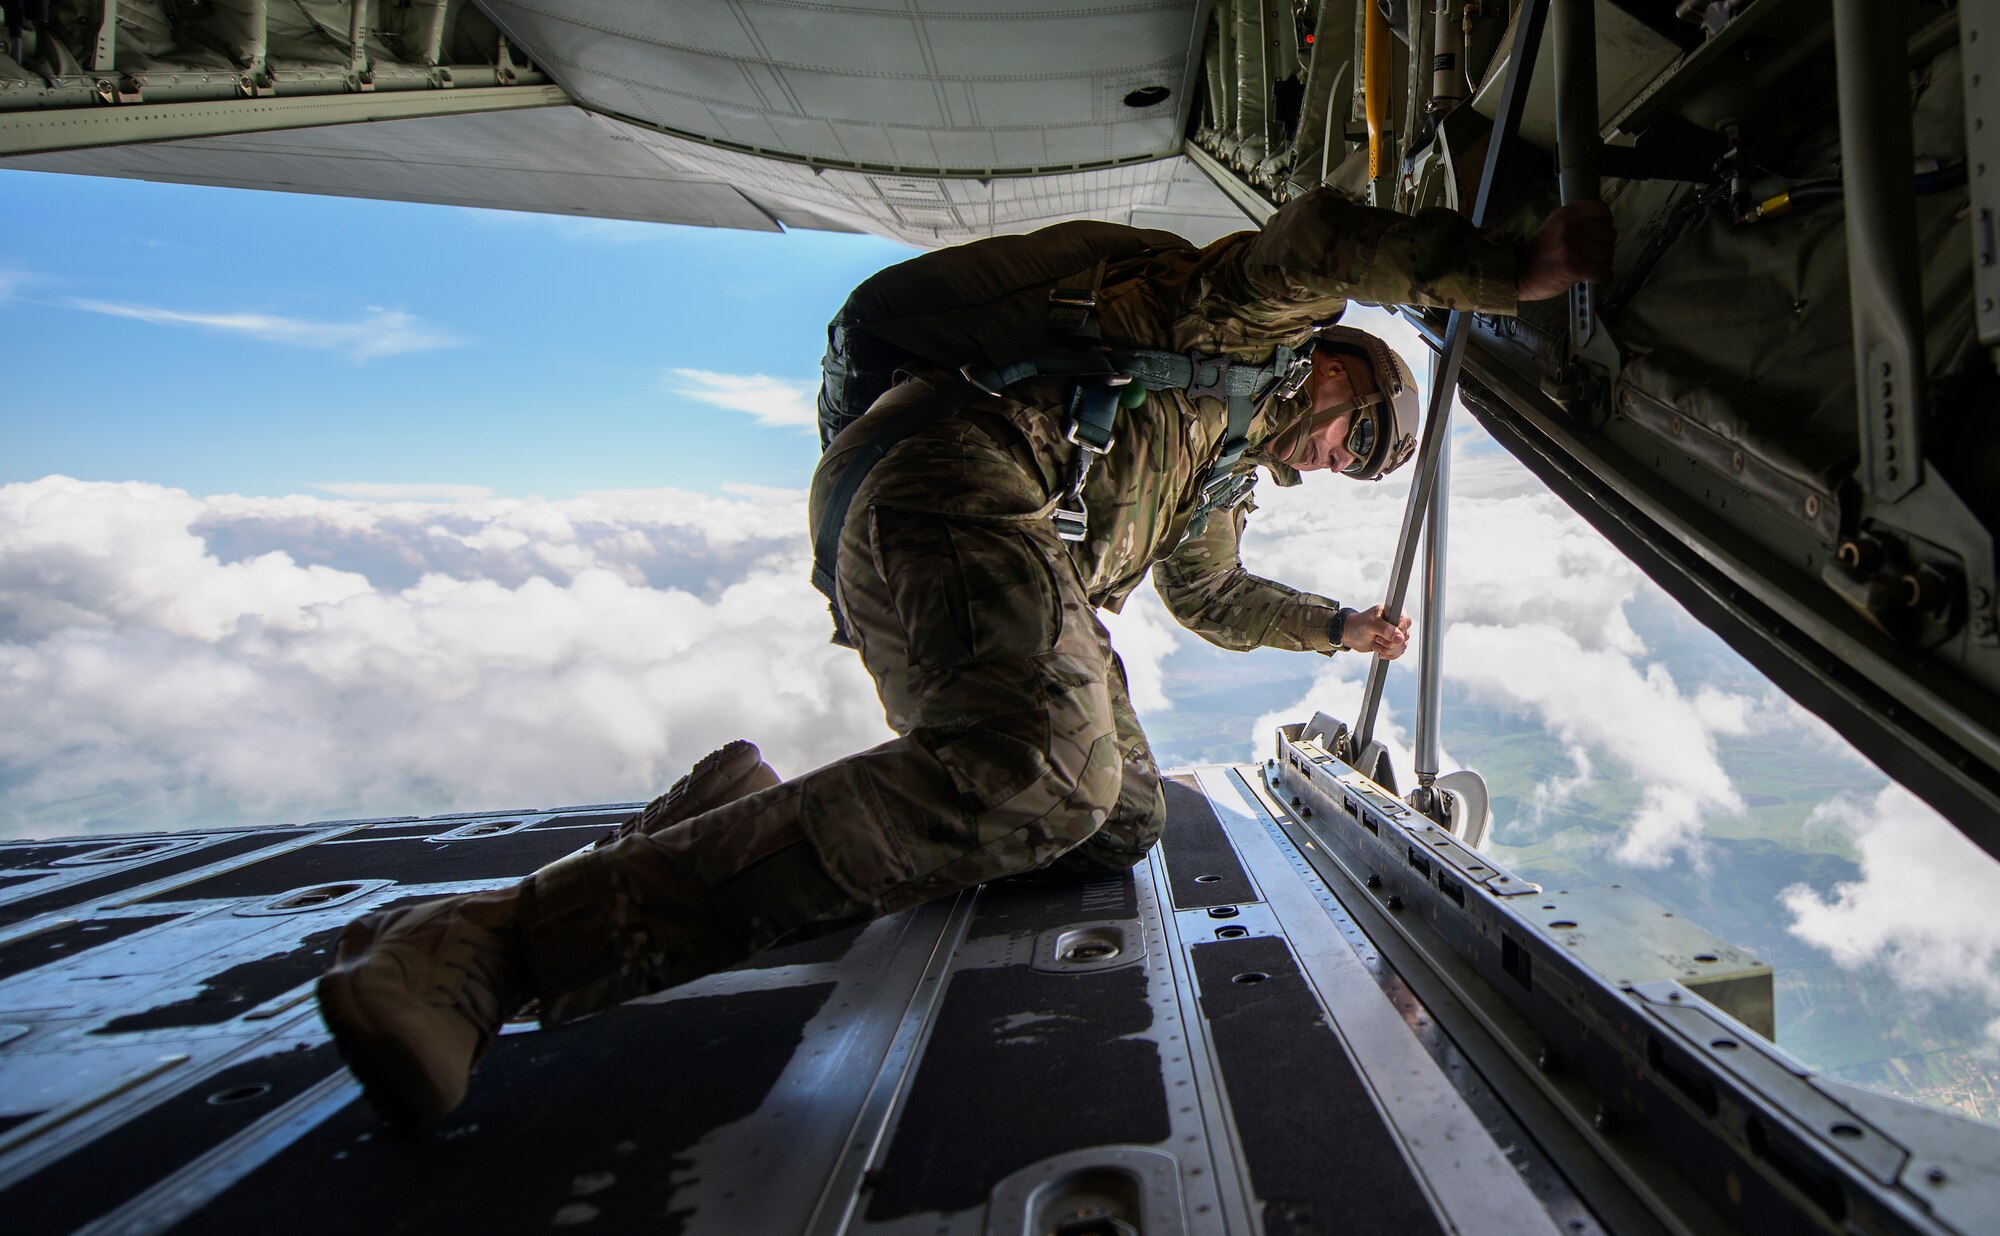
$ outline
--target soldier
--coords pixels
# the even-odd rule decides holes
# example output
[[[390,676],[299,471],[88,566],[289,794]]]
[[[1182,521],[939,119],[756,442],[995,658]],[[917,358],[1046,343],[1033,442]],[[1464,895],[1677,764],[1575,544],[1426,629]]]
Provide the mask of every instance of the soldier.
[[[1139,349],[1217,355],[1254,368],[1282,348],[1305,350],[1289,389],[1266,395],[1234,446],[1224,400],[1159,388],[1127,400],[1104,450],[1083,458],[1066,421],[1075,381],[1033,377],[969,399],[949,368],[913,374],[833,440],[813,482],[812,515],[838,542],[831,575],[837,615],[877,685],[895,740],[782,783],[747,741],[725,745],[604,844],[545,867],[517,886],[367,916],[348,926],[317,994],[336,1043],[378,1110],[404,1128],[434,1124],[462,1099],[469,1072],[503,1023],[533,999],[546,1026],[729,967],[764,949],[846,927],[994,878],[1036,870],[1084,873],[1127,868],[1148,853],[1165,820],[1160,779],[1096,608],[1119,607],[1148,571],[1176,619],[1223,647],[1402,655],[1410,619],[1351,608],[1247,574],[1237,557],[1249,477],[1260,466],[1285,486],[1316,470],[1377,479],[1413,452],[1416,396],[1408,370],[1379,339],[1330,324],[1350,299],[1500,312],[1610,275],[1611,218],[1599,202],[1562,207],[1525,246],[1483,237],[1447,210],[1409,216],[1357,206],[1324,189],[1285,206],[1262,231],[1236,234],[1199,249],[1174,241],[1100,270],[1093,300],[1099,335]],[[908,431],[884,451],[884,425]]]

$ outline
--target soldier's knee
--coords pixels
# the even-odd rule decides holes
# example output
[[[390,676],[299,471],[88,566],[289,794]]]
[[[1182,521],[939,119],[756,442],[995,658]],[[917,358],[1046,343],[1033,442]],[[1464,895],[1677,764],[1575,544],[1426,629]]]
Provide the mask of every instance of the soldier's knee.
[[[1063,802],[1073,802],[1087,811],[1099,807],[1108,812],[1117,802],[1122,776],[1110,728],[1072,724],[1055,709],[1037,709],[987,718],[963,727],[917,735],[949,775],[962,799],[979,812],[1011,805],[1038,814]]]

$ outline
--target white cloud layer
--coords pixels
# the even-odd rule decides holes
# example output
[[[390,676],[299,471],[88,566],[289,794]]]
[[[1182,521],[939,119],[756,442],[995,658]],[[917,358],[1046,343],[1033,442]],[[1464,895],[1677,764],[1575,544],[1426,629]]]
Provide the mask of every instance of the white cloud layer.
[[[1548,786],[1534,803],[1544,814],[1577,795],[1597,767],[1622,766],[1641,787],[1642,809],[1626,825],[1614,855],[1628,864],[1659,867],[1681,852],[1699,858],[1703,822],[1744,808],[1717,756],[1717,736],[1742,733],[1755,704],[1750,698],[1710,690],[1684,691],[1649,653],[1630,621],[1627,608],[1647,584],[1636,568],[1510,458],[1466,451],[1462,442],[1454,457],[1445,643],[1446,676],[1482,702],[1530,714],[1568,747],[1579,773]],[[1401,473],[1396,480],[1373,486],[1314,476],[1292,490],[1262,485],[1245,544],[1245,563],[1258,573],[1335,597],[1359,609],[1380,601],[1399,529],[1409,482]],[[1265,750],[1270,724],[1307,717],[1317,707],[1352,720],[1365,667],[1358,657],[1320,674],[1313,693],[1289,711],[1260,720],[1254,751]],[[1414,674],[1415,646],[1393,673]],[[1396,737],[1397,766],[1407,777],[1410,764]],[[1421,615],[1415,587],[1407,609]]]
[[[310,487],[336,497],[368,501],[418,501],[473,502],[491,498],[493,491],[485,486],[446,483],[394,483],[353,481],[349,482],[321,482]]]
[[[0,487],[0,714],[19,721],[0,728],[0,836],[488,808],[647,798],[721,741],[753,737],[782,772],[800,772],[887,736],[871,686],[852,653],[829,645],[823,607],[805,582],[803,495],[755,502],[662,491],[550,501],[356,503],[307,498],[198,497],[153,485],[88,483],[57,477]]]
[[[751,415],[761,424],[781,427],[810,428],[817,425],[816,398],[818,383],[761,375],[734,375],[694,369],[677,368],[670,371],[670,389],[674,394],[714,406]]]
[[[1992,911],[2000,901],[2000,866],[1937,814],[1899,786],[1890,785],[1869,799],[1845,796],[1828,801],[1815,812],[1813,823],[1845,828],[1854,839],[1862,872],[1858,881],[1838,884],[1826,896],[1802,884],[1788,889],[1782,898],[1795,936],[1824,949],[1843,967],[1856,968],[1871,962],[1884,962],[1899,984],[1918,991],[1976,994],[1994,1009],[2000,1009],[2000,919]],[[2000,1039],[2000,1015],[1986,1026],[1989,1037]]]
[[[153,306],[72,298],[68,306],[83,311],[168,326],[195,327],[225,334],[242,335],[268,342],[344,352],[357,361],[455,346],[461,341],[404,311],[369,307],[362,318],[349,322],[325,322],[260,313],[204,313]]]

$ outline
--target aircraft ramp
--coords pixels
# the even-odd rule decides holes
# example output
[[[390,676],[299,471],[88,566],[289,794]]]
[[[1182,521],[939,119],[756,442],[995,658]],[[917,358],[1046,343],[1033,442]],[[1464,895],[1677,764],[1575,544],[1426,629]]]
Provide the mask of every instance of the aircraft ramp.
[[[1947,1160],[1991,1153],[1996,1130],[1785,1073],[1708,1074],[1673,1027],[1726,1027],[1745,1061],[1780,1060],[1750,1025],[1769,1012],[1769,970],[1690,923],[1649,923],[1648,901],[1616,890],[1545,890],[1510,876],[1327,753],[1323,728],[1288,726],[1265,765],[1203,768],[1169,777],[1169,829],[1148,861],[1115,878],[999,881],[556,1029],[510,1026],[479,1071],[467,1103],[436,1133],[402,1139],[379,1125],[328,1043],[310,994],[340,926],[367,909],[505,883],[593,841],[638,804],[0,845],[0,1209],[10,1233],[485,1230],[1094,1234],[1248,1232],[1694,1232],[1832,1230],[1864,1216],[1876,1231],[1974,1231],[1993,1184]],[[1829,1164],[1812,1154],[1807,1123],[1833,1111],[1863,1152]],[[1764,1141],[1741,1163],[1702,1128],[1703,1098]]]

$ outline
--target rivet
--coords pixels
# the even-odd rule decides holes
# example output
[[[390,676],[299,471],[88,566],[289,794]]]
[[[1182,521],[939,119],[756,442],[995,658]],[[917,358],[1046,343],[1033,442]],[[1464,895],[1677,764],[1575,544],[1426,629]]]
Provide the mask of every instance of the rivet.
[[[1808,518],[1816,518],[1820,510],[1820,502],[1818,496],[1810,494],[1805,497],[1804,506],[1805,512]]]
[[[1675,435],[1679,435],[1682,431],[1682,420],[1678,415],[1670,419],[1669,426],[1670,432]]]
[[[1933,1166],[1926,1171],[1926,1179],[1933,1184],[1942,1184],[1946,1179],[1946,1174],[1941,1167]]]
[[[1732,465],[1735,470],[1740,472],[1745,468],[1745,457],[1743,452],[1739,450],[1732,454]]]

